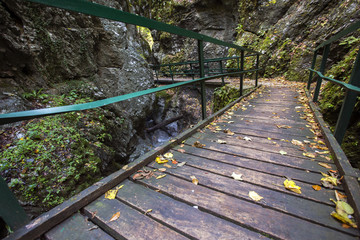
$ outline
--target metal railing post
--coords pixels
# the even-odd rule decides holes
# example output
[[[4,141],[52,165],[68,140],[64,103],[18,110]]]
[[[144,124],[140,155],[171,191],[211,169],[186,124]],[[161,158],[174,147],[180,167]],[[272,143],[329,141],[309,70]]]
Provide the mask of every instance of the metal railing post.
[[[1,194],[0,203],[1,208],[0,209],[0,216],[12,230],[16,230],[28,223],[30,219],[29,219],[24,210],[8,187],[8,186],[4,179],[0,176],[0,190]]]
[[[314,51],[313,59],[312,62],[311,69],[314,69],[315,71],[314,67],[315,69],[316,62],[318,51],[317,49],[316,51]],[[313,72],[311,71],[310,70],[309,77],[307,85],[307,89],[310,90],[311,81],[313,77]]]
[[[174,83],[174,78],[172,70],[172,66],[170,64],[169,67],[169,71],[171,75],[172,83]]]
[[[327,60],[330,49],[330,44],[329,44],[324,47],[323,56],[321,64],[320,69],[319,71],[323,74],[324,74],[326,66],[326,64]],[[317,82],[315,89],[313,98],[313,102],[317,102],[319,94],[322,81],[322,78],[320,77],[318,77]]]
[[[335,129],[334,134],[335,137],[339,144],[341,144],[343,139],[345,135],[346,130],[350,121],[352,113],[354,109],[357,99],[358,93],[347,89],[346,94],[338,118]],[[349,83],[355,86],[360,87],[360,52],[359,50],[356,60],[354,64],[353,69]]]
[[[255,87],[259,86],[258,85],[258,73],[259,69],[258,71],[259,67],[259,54],[256,54],[256,67],[257,71],[256,69],[255,82]]]
[[[200,71],[200,78],[202,78],[205,76],[204,67],[204,54],[203,50],[204,46],[203,40],[198,40],[198,56]],[[203,81],[202,80],[200,84],[201,88],[201,96],[202,114],[202,119],[205,119],[206,117],[206,95],[205,82]]]
[[[243,79],[244,73],[242,72],[240,74],[240,96],[244,95],[243,94]],[[244,52],[245,51],[241,50],[241,58],[240,71],[242,71],[244,70]]]
[[[223,67],[222,60],[219,61],[220,73],[223,74]],[[222,86],[224,86],[225,85],[224,78],[222,75],[221,79],[222,77]]]

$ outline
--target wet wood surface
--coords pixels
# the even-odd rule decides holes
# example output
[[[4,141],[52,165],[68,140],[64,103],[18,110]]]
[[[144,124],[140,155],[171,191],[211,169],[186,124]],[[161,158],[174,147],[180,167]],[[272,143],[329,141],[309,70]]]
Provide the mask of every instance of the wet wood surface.
[[[326,152],[326,146],[319,142],[321,135],[310,130],[310,123],[304,119],[305,107],[299,101],[299,94],[295,89],[284,87],[267,87],[258,91],[255,96],[239,103],[235,108],[170,150],[175,160],[162,165],[153,161],[143,168],[152,173],[146,178],[138,179],[134,174],[122,182],[115,199],[107,199],[103,195],[83,208],[44,235],[45,239],[274,239],[359,239],[359,230],[352,228],[346,228],[329,215],[336,208],[329,198],[335,198],[334,191],[343,192],[343,186],[339,185],[331,189],[321,187],[321,191],[315,191],[312,185],[320,185],[321,173],[330,170],[320,165],[325,164],[335,171],[337,167]],[[294,180],[301,189],[301,195],[285,189],[283,183],[286,178]],[[249,197],[249,191],[254,191],[263,198],[257,202]],[[231,174],[242,174],[242,180],[235,180]],[[302,147],[291,142],[295,140],[303,142]],[[304,156],[304,153],[314,153],[313,157]],[[119,211],[119,218],[111,219]],[[204,146],[196,147],[198,142]],[[183,166],[177,165],[186,162]]]

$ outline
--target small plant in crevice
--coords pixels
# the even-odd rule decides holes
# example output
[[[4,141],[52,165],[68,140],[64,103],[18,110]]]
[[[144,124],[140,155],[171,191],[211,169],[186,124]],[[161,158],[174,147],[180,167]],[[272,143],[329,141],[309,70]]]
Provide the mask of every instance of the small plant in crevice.
[[[226,105],[239,98],[240,97],[240,93],[238,89],[234,88],[229,85],[225,85],[225,86],[218,88],[216,88],[214,92],[213,105],[213,112],[215,112],[226,106]]]

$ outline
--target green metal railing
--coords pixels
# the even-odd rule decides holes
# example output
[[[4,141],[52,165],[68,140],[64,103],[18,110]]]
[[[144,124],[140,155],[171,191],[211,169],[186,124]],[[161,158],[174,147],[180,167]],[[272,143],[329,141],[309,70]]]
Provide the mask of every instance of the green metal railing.
[[[350,121],[350,119],[356,103],[358,94],[360,93],[360,51],[358,52],[357,57],[354,64],[352,69],[352,73],[350,78],[349,83],[342,82],[338,80],[328,77],[324,76],[327,60],[329,55],[330,49],[332,43],[349,34],[355,31],[360,28],[360,22],[356,22],[334,36],[317,47],[314,52],[311,68],[309,68],[310,72],[307,87],[309,90],[313,79],[313,73],[316,73],[316,84],[313,96],[313,101],[317,102],[319,97],[320,89],[323,80],[331,82],[340,86],[346,90],[345,97],[337,121],[334,133],[334,135],[339,144],[341,144],[343,140],[345,133]],[[319,71],[317,71],[314,69],[316,65],[317,56],[319,55],[320,50],[322,50],[322,59]]]
[[[136,92],[114,97],[92,102],[80,104],[25,111],[4,114],[0,114],[0,125],[47,116],[96,108],[149,94],[155,93],[160,91],[196,83],[200,83],[201,89],[202,119],[206,118],[206,106],[205,81],[217,78],[222,78],[226,76],[231,76],[240,75],[241,81],[245,72],[256,71],[256,86],[257,82],[259,64],[258,60],[261,53],[239,46],[235,44],[226,42],[194,32],[136,15],[94,3],[83,0],[27,0],[29,1],[63,9],[108,19],[158,30],[198,40],[197,41],[198,49],[198,61],[195,62],[199,65],[199,74],[200,78],[188,81]],[[237,72],[217,74],[212,76],[205,77],[205,69],[204,64],[207,60],[204,59],[204,42],[207,42],[230,48],[234,48],[241,51],[240,67]],[[1,202],[6,201],[8,208],[1,204],[0,215],[3,219],[11,228],[15,230],[26,223],[28,219],[25,213],[20,206],[17,201],[9,190],[5,181],[0,177]],[[244,71],[244,52],[248,52],[257,56],[257,60],[256,69]],[[242,84],[239,89],[242,96]],[[7,189],[6,191],[1,189]]]

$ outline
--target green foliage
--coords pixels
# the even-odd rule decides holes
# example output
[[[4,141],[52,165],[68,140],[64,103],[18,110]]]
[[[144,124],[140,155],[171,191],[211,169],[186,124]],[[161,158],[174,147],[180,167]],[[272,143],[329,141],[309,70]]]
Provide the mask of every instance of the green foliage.
[[[219,110],[240,97],[240,93],[238,89],[234,88],[229,85],[225,85],[225,86],[218,88],[216,88],[214,92],[213,105],[213,112],[215,112]]]
[[[14,136],[0,153],[0,171],[5,178],[9,181],[9,186],[21,201],[47,208],[53,207],[61,203],[68,197],[91,185],[100,177],[100,169],[101,161],[95,152],[100,148],[111,152],[111,150],[103,143],[111,139],[103,122],[105,118],[103,110],[99,109],[89,111],[68,113],[60,115],[50,116],[39,119],[32,120],[16,133],[22,137]],[[37,102],[45,102],[53,106],[58,106],[70,104],[78,104],[91,101],[89,97],[83,97],[77,91],[73,90],[66,95],[59,96],[49,95],[42,95],[40,91],[30,93],[28,99],[36,99]]]

